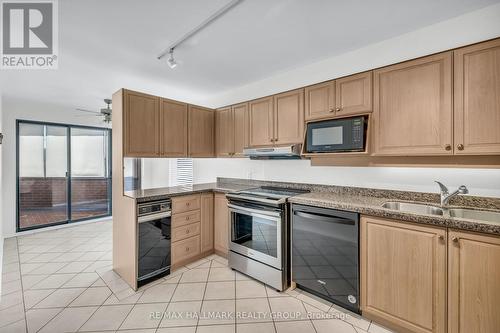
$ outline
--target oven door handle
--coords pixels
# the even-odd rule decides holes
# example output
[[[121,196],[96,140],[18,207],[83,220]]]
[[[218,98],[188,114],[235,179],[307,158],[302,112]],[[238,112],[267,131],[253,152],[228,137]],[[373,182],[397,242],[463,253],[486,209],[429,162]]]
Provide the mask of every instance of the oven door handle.
[[[228,198],[243,200],[253,201],[257,202],[270,204],[275,206],[286,202],[286,199],[283,198],[274,200],[262,198],[260,197],[249,196],[242,194],[233,194],[230,193],[226,194],[227,199]]]
[[[158,213],[149,215],[143,216],[138,217],[138,223],[143,223],[152,221],[164,218],[170,217],[171,215],[171,211],[167,211],[167,212]]]
[[[281,216],[281,212],[267,211],[259,210],[251,208],[238,206],[232,204],[228,204],[228,208],[229,208],[234,212],[239,212],[245,214],[256,216],[262,216],[280,218]]]

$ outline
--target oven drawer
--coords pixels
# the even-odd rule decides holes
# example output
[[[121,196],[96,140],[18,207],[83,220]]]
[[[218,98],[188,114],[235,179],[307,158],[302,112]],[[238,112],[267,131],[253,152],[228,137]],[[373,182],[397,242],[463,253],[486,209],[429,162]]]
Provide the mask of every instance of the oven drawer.
[[[192,237],[172,243],[172,261],[174,265],[178,263],[189,259],[200,254],[200,236],[198,235],[193,237]]]
[[[200,226],[201,228],[200,222],[195,222],[197,223],[194,223],[179,227],[172,229],[172,236],[171,241],[174,242],[194,236],[199,235],[200,233]]]
[[[172,215],[171,221],[172,225],[172,228],[174,228],[197,222],[199,222],[201,218],[201,214],[199,209],[195,211],[182,213],[180,214]]]
[[[200,209],[200,194],[195,194],[197,195],[193,195],[177,197],[172,198],[172,214],[174,214],[186,212],[195,210]]]

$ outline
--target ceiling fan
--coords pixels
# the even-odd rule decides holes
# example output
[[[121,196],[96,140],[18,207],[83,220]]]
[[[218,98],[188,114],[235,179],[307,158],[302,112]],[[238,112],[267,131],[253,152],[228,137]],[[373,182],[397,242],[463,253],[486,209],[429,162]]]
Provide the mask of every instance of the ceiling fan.
[[[107,123],[107,124],[111,123],[112,117],[111,118],[112,113],[112,109],[110,107],[112,100],[110,99],[104,99],[104,101],[107,105],[106,108],[101,108],[100,111],[95,111],[84,109],[78,108],[75,110],[82,112],[92,113],[99,117],[103,117],[103,122]]]

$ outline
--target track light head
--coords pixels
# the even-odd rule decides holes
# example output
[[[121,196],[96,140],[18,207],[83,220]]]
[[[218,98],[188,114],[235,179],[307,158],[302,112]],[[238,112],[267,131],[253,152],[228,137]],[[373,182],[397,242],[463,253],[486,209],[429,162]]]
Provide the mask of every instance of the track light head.
[[[173,69],[177,66],[177,62],[175,60],[173,55],[174,49],[172,48],[169,52],[169,60],[168,58],[167,63],[171,69]]]

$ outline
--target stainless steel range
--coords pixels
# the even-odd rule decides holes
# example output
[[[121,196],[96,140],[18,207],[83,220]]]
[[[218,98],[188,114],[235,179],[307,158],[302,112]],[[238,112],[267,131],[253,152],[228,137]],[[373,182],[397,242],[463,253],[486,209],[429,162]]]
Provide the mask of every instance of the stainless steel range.
[[[231,215],[229,263],[230,267],[254,278],[280,291],[284,290],[288,287],[290,279],[289,273],[290,261],[289,257],[290,249],[289,206],[286,198],[307,192],[303,190],[271,187],[260,187],[226,195],[229,201],[229,210]]]

